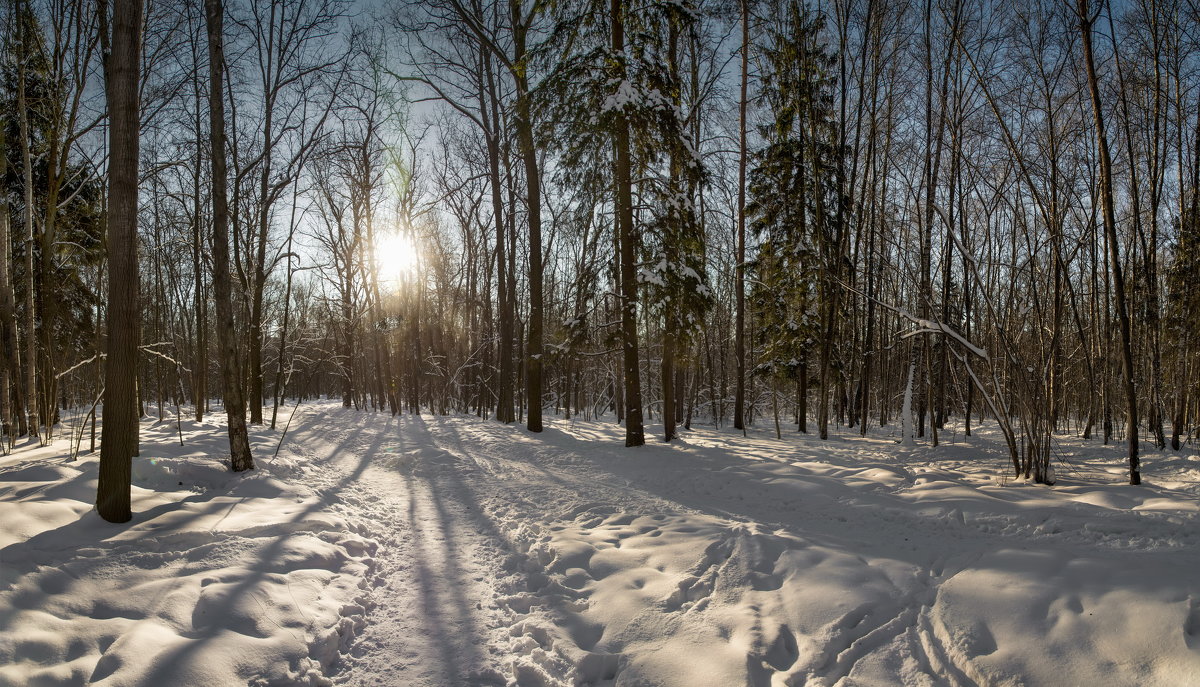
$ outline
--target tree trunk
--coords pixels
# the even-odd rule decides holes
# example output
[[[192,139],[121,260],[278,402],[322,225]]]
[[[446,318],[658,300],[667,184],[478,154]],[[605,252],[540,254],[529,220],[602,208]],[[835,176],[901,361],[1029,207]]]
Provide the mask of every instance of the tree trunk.
[[[1082,36],[1082,44],[1100,160],[1101,196],[1105,231],[1108,241],[1110,266],[1113,277],[1114,300],[1117,308],[1122,352],[1122,362],[1126,400],[1128,460],[1130,485],[1137,485],[1141,483],[1138,449],[1138,411],[1133,375],[1133,362],[1130,319],[1127,310],[1127,297],[1120,258],[1114,207],[1112,176],[1112,166],[1104,124],[1101,101],[1092,48],[1092,25],[1095,17],[1090,15],[1089,0],[1077,0],[1077,10]]]
[[[622,332],[626,430],[626,447],[644,445],[643,411],[641,394],[637,330],[637,305],[638,297],[635,259],[636,251],[636,235],[633,223],[633,206],[629,122],[621,115],[615,137],[615,187],[617,230],[620,246],[621,328]],[[623,0],[611,0],[611,49],[620,59],[620,80],[626,77],[623,13],[624,7]]]
[[[749,33],[749,0],[740,0],[741,23],[742,27],[740,96],[739,101],[739,142],[737,214],[737,248],[735,272],[736,306],[735,335],[736,383],[734,418],[734,428],[745,431],[744,415],[746,390],[745,385],[745,366],[746,362],[745,339],[745,219],[747,156],[747,109]]]
[[[196,332],[195,353],[193,359],[192,381],[196,423],[203,421],[207,396],[207,365],[208,361],[206,316],[207,312],[207,299],[204,294],[202,248],[203,244],[203,235],[201,181],[202,149],[201,96],[198,82],[193,90],[196,101],[195,121],[197,150],[193,170],[193,195],[192,222],[194,289],[193,300],[195,312]]]
[[[515,421],[513,379],[513,309],[509,306],[514,297],[510,290],[507,275],[507,235],[505,229],[503,197],[503,183],[500,171],[500,117],[490,59],[481,54],[481,70],[485,76],[479,91],[481,121],[491,126],[484,132],[487,148],[490,193],[496,234],[496,245],[498,329],[499,344],[497,348],[499,381],[496,419],[504,424]]]
[[[807,406],[808,396],[808,371],[807,360],[801,362],[798,372],[797,406],[798,430],[803,433],[808,433],[808,410]]]
[[[225,124],[223,90],[224,55],[223,50],[223,0],[205,0],[210,82],[209,86],[213,216],[212,223],[213,283],[217,314],[217,332],[219,341],[224,403],[227,415],[231,454],[231,469],[236,472],[253,469],[254,464],[249,445],[233,314],[229,252]]]
[[[110,282],[106,324],[108,335],[101,450],[96,504],[99,515],[109,522],[121,523],[131,519],[130,493],[132,459],[137,449],[138,431],[136,376],[140,325],[137,235],[138,192],[139,98],[141,52],[142,0],[116,0],[113,9],[113,35],[105,60],[106,96],[110,122],[109,141],[108,259]],[[108,11],[102,4],[100,12]]]
[[[287,246],[287,273],[283,304],[284,309],[282,323],[279,338],[275,383],[272,393],[272,412],[270,426],[272,430],[276,428],[279,407],[285,396],[285,357],[290,319],[290,309],[293,280],[292,257],[292,247],[295,223],[295,196],[293,196],[292,213]],[[376,299],[379,297],[376,283]]]
[[[515,125],[520,153],[524,166],[526,186],[528,233],[528,277],[530,297],[528,344],[526,348],[526,392],[528,401],[527,428],[534,433],[542,431],[543,352],[543,272],[540,175],[533,135],[533,126],[526,63],[526,36],[529,24],[520,15],[521,3],[514,0],[510,1],[514,47],[513,63],[518,66],[513,72],[517,90]]]
[[[25,87],[27,54],[19,55],[17,110],[23,162],[23,187],[24,201],[23,217],[25,233],[25,278],[27,282],[25,294],[25,354],[24,358],[25,374],[24,390],[26,429],[31,437],[40,437],[38,404],[36,326],[34,250],[35,243],[33,213],[33,169],[30,145],[31,136]],[[29,51],[26,45],[27,37],[21,36],[22,53]]]
[[[914,432],[913,392],[914,388],[914,380],[920,356],[921,344],[913,343],[913,356],[908,368],[903,404],[901,412],[902,436],[902,445],[911,446],[915,445]]]
[[[0,381],[0,421],[3,425],[3,434],[10,446],[22,423],[18,419],[22,411],[21,379],[19,374],[20,363],[15,312],[15,297],[10,268],[10,243],[9,206],[7,194],[0,198],[0,334],[4,355],[0,362],[3,367],[3,377]],[[0,178],[6,178],[8,173],[7,160],[7,142],[4,130],[0,127]]]

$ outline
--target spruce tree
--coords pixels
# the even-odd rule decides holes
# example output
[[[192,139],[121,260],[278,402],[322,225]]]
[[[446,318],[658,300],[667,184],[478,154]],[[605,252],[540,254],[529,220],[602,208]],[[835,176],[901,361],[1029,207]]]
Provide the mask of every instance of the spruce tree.
[[[563,152],[559,181],[576,186],[607,184],[612,189],[613,225],[617,248],[617,284],[620,301],[621,340],[627,447],[644,444],[638,326],[640,300],[644,290],[654,311],[678,342],[670,347],[676,350],[699,323],[708,305],[708,291],[703,274],[703,241],[690,195],[703,175],[697,157],[686,136],[686,124],[673,94],[679,85],[671,70],[670,30],[681,31],[694,13],[686,6],[666,3],[641,5],[596,0],[560,8],[558,42],[570,47],[565,54],[545,56],[556,61],[537,95],[550,120],[558,123],[555,134]],[[634,195],[647,202],[662,211],[635,211]]]
[[[821,43],[822,20],[799,1],[791,0],[780,9],[778,23],[770,32],[768,44],[761,53],[765,70],[759,101],[771,118],[759,128],[765,146],[755,153],[749,181],[750,201],[747,210],[758,246],[752,266],[751,306],[754,311],[762,349],[756,374],[800,381],[815,342],[820,338],[818,308],[837,286],[833,281],[837,261],[835,213],[827,211],[837,200],[837,157],[841,152],[837,142],[831,71],[834,60]]]
[[[649,307],[662,328],[661,382],[663,407],[664,441],[672,441],[680,403],[676,396],[676,365],[688,349],[713,301],[705,270],[705,236],[697,201],[697,193],[706,176],[702,161],[689,138],[689,119],[699,114],[693,111],[685,113],[682,96],[681,60],[679,46],[682,37],[694,30],[694,10],[685,4],[664,4],[655,19],[658,33],[665,33],[665,41],[647,47],[660,56],[649,63],[665,65],[665,70],[648,71],[647,77],[652,87],[663,94],[663,103],[650,110],[652,128],[642,132],[642,139],[648,144],[642,158],[646,170],[641,176],[649,180],[643,195],[655,211],[647,233],[646,264],[640,274],[646,286]]]

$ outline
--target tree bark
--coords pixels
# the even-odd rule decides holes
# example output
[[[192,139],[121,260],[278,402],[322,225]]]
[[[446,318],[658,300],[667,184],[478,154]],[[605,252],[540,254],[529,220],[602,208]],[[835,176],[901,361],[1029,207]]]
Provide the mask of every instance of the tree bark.
[[[623,354],[626,436],[626,447],[644,445],[643,411],[641,394],[637,330],[637,303],[638,299],[635,258],[636,252],[636,233],[633,224],[633,208],[629,122],[621,115],[615,135],[615,187],[617,230],[620,248],[621,323]],[[624,56],[624,0],[611,0],[611,51],[620,63],[620,79],[627,78]]]
[[[513,378],[513,309],[510,305],[515,298],[511,291],[507,273],[507,234],[505,230],[505,216],[503,200],[503,182],[500,170],[500,118],[490,57],[481,53],[480,58],[481,67],[484,77],[481,81],[479,92],[481,120],[487,126],[484,132],[487,148],[490,193],[496,236],[497,296],[499,344],[497,348],[499,381],[497,385],[498,393],[496,419],[503,423],[515,422]]]
[[[142,0],[114,0],[111,39],[105,60],[106,96],[109,115],[109,141],[108,260],[110,281],[106,323],[108,334],[101,446],[96,505],[99,515],[109,522],[120,523],[131,519],[130,492],[132,459],[137,450],[138,425],[136,376],[140,325],[137,234],[139,134],[139,82],[141,55]],[[100,12],[105,13],[108,9],[101,3]]]
[[[0,422],[3,426],[3,433],[10,445],[17,434],[21,424],[18,419],[23,405],[21,392],[20,363],[15,312],[15,298],[10,269],[10,246],[9,203],[6,195],[0,198],[0,339],[3,345],[4,356],[0,363],[4,366],[0,385]],[[5,133],[0,127],[0,178],[7,178],[7,143]]]
[[[734,417],[734,428],[745,431],[744,415],[746,390],[745,385],[745,244],[745,220],[747,151],[747,109],[749,33],[749,0],[740,0],[742,30],[740,95],[739,100],[739,140],[737,218],[737,249],[735,272],[736,306],[735,333],[736,383]]]
[[[26,90],[26,65],[29,37],[23,34],[26,30],[22,22],[21,53],[18,57],[17,108],[23,165],[23,188],[24,202],[23,217],[25,233],[25,278],[27,282],[25,293],[25,354],[24,358],[25,372],[24,392],[26,428],[31,437],[40,437],[38,402],[37,349],[34,254],[35,241],[33,215],[33,176],[32,153],[30,149],[30,131]]]
[[[195,353],[193,359],[192,381],[196,423],[202,422],[206,410],[208,358],[207,333],[207,299],[204,294],[202,249],[203,243],[201,182],[202,148],[201,95],[198,83],[193,90],[195,99],[196,153],[193,171],[193,195],[192,222],[194,289],[193,297],[196,332]]]
[[[255,468],[248,441],[241,377],[234,324],[229,257],[226,150],[223,86],[224,57],[223,48],[223,0],[205,0],[206,23],[208,40],[210,82],[209,86],[213,216],[212,220],[213,282],[217,313],[217,332],[219,341],[224,403],[228,420],[232,470],[238,472]]]
[[[521,16],[521,3],[517,0],[510,0],[514,49],[513,62],[516,66],[513,72],[517,90],[515,125],[520,153],[525,171],[529,251],[528,262],[528,276],[530,300],[528,344],[526,348],[526,390],[528,402],[527,429],[533,432],[542,432],[543,354],[543,272],[540,173],[534,141],[527,66],[526,39],[528,28],[527,20]]]

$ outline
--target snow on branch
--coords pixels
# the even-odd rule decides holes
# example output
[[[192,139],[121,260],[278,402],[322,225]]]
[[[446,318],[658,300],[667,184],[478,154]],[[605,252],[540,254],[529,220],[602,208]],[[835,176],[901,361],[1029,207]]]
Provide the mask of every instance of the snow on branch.
[[[860,290],[839,279],[838,284],[844,288],[864,298],[874,302],[878,305],[897,314],[915,325],[918,329],[904,334],[901,338],[905,338],[926,333],[933,333],[942,334],[951,338],[958,342],[969,351],[984,360],[991,362],[987,351],[972,343],[964,336],[948,324],[935,320],[920,318],[901,308],[879,300],[864,293]]]
[[[191,370],[178,361],[154,349],[154,347],[168,344],[169,342],[160,342],[156,343],[139,345],[139,349],[151,355],[157,356],[177,366],[181,370],[190,374]],[[77,363],[69,368],[60,372],[55,375],[56,380],[61,378],[88,364],[107,357],[107,353],[99,353]]]
[[[987,351],[973,344],[951,326],[936,320],[930,320],[917,317],[900,308],[890,308],[902,317],[908,320],[917,326],[916,330],[906,333],[903,338],[926,333],[941,333],[959,342],[963,347],[984,360],[990,360]]]
[[[69,368],[55,375],[55,379],[57,380],[86,365],[97,360],[97,359],[106,357],[106,353],[100,353],[91,357],[81,361]]]
[[[166,355],[147,346],[142,346],[141,349],[145,352],[163,359],[177,366],[182,371],[190,373],[191,371],[180,362]],[[153,345],[160,345],[158,344],[150,344]]]

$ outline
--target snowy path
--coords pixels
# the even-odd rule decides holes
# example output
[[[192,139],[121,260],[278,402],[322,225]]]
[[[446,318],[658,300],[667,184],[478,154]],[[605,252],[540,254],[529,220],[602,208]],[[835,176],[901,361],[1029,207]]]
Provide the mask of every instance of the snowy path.
[[[676,445],[625,450],[614,426],[556,422],[540,436],[467,417],[390,419],[326,408],[305,416],[295,441],[316,454],[336,455],[339,469],[359,471],[341,505],[391,531],[380,552],[380,582],[366,632],[339,678],[353,684],[652,684],[675,685],[992,684],[1008,679],[1047,684],[1067,670],[1079,684],[1187,684],[1180,676],[1200,674],[1196,507],[1194,480],[1133,491],[1112,481],[1065,483],[1054,489],[1000,484],[995,456],[969,447],[945,447],[936,454],[903,454],[887,439],[781,442],[698,431]],[[350,436],[342,448],[328,443],[329,436]]]
[[[346,678],[351,685],[463,685],[504,684],[496,651],[505,632],[498,610],[490,603],[494,581],[504,576],[497,563],[504,559],[505,544],[472,502],[472,496],[459,479],[458,466],[426,460],[427,454],[409,447],[406,438],[413,421],[332,410],[304,418],[301,429],[290,438],[292,449],[310,453],[316,461],[328,456],[333,473],[346,475],[338,493],[339,509],[375,523],[381,546],[368,627],[348,658]],[[330,437],[348,437],[340,444],[328,442]]]

